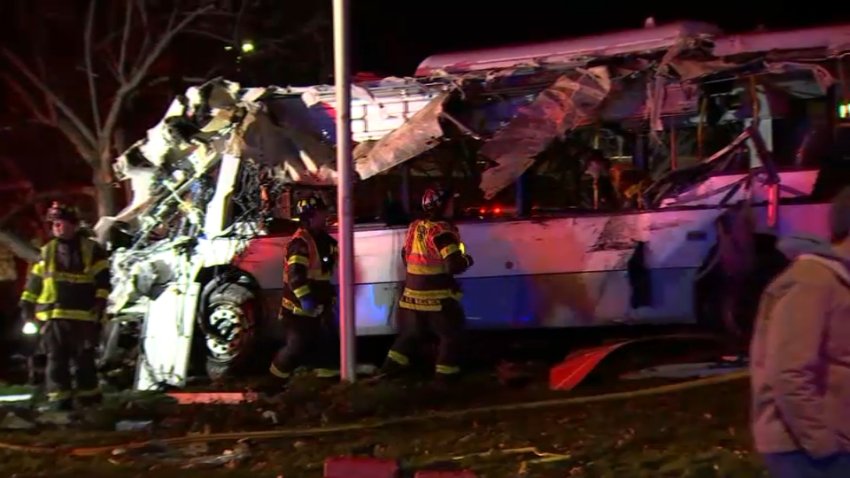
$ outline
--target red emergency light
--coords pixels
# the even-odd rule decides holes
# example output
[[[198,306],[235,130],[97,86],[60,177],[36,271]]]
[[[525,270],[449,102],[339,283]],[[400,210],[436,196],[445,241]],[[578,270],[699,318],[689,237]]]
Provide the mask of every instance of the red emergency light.
[[[484,207],[479,207],[478,211],[480,215],[485,215],[489,213],[490,213],[494,215],[498,215],[502,214],[503,210],[503,208],[499,206],[494,206],[490,208]]]

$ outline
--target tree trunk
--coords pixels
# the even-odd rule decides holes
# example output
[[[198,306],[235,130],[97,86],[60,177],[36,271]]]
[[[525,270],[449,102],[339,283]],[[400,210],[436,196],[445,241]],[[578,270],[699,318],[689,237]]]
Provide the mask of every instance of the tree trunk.
[[[93,182],[95,190],[98,208],[98,217],[114,215],[116,211],[116,192],[113,183],[111,164],[100,160],[98,168],[93,171]]]

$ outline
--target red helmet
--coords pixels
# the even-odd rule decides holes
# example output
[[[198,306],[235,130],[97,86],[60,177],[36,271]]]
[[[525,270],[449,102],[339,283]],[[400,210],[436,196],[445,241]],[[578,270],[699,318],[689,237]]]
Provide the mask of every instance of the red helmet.
[[[54,201],[48,210],[46,216],[46,221],[50,223],[57,221],[64,220],[74,223],[79,222],[79,216],[74,208],[58,201]]]
[[[456,197],[448,191],[440,187],[434,187],[426,190],[423,195],[421,201],[421,205],[424,212],[431,213],[441,211],[445,206],[449,199]]]

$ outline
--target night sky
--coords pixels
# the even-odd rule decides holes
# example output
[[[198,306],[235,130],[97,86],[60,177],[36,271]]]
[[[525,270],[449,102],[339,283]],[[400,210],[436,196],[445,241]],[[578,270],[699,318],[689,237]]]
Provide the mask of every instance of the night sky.
[[[388,0],[351,0],[353,10],[352,27],[354,71],[370,71],[383,75],[410,75],[424,58],[434,53],[502,46],[509,44],[551,40],[642,27],[645,19],[651,15],[660,24],[678,20],[698,20],[716,24],[728,32],[752,30],[761,24],[770,29],[780,29],[819,24],[850,22],[850,0],[828,2],[820,0],[787,2],[740,0],[736,2],[683,0],[668,3],[656,1],[556,0],[523,0],[509,1],[455,0],[451,2]]]

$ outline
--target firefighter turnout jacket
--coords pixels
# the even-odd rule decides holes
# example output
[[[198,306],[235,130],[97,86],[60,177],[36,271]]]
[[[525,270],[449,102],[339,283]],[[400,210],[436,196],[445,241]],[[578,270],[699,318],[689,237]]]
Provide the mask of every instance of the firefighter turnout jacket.
[[[21,297],[22,306],[34,313],[35,318],[43,321],[55,319],[98,321],[110,289],[110,275],[107,254],[96,242],[79,235],[69,240],[53,239],[41,248],[41,259],[32,266],[26,285]]]
[[[299,228],[293,236],[287,247],[284,268],[284,280],[282,308],[289,311],[295,315],[317,317],[332,305],[334,298],[334,291],[330,282],[333,270],[338,259],[338,252],[337,241],[325,232],[318,233],[315,237],[305,228]],[[302,299],[309,297],[320,306],[310,311],[302,307]]]
[[[458,229],[447,221],[435,221],[423,219],[413,222],[408,229],[402,253],[406,266],[406,274],[405,287],[399,304],[400,308],[429,312],[437,312],[442,310],[442,301],[449,299],[460,300],[462,294],[454,276],[464,272],[470,265],[463,250]]]

